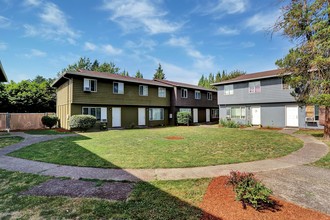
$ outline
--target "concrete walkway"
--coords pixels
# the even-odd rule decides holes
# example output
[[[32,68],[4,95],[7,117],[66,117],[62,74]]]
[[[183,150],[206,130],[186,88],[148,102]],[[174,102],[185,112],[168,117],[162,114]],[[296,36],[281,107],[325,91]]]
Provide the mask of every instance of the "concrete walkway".
[[[26,138],[22,142],[0,149],[0,168],[13,171],[18,171],[43,175],[59,177],[68,177],[74,179],[84,178],[121,181],[125,180],[132,181],[171,180],[213,177],[224,175],[228,175],[230,171],[237,170],[247,172],[257,172],[257,177],[261,179],[265,184],[273,190],[275,195],[300,205],[326,213],[330,215],[330,170],[303,165],[317,161],[328,153],[329,149],[327,145],[311,136],[303,135],[293,134],[296,130],[290,129],[286,129],[279,132],[281,132],[292,135],[300,139],[304,142],[303,148],[289,155],[280,158],[235,164],[212,166],[189,168],[153,169],[108,169],[84,167],[66,166],[28,160],[6,156],[9,153],[34,143],[75,135],[30,135],[23,133],[11,133],[11,136],[20,136]]]

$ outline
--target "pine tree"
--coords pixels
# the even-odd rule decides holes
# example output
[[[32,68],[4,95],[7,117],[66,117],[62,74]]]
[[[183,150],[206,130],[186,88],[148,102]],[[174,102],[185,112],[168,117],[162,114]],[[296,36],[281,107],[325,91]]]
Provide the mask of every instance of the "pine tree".
[[[160,62],[158,67],[159,68],[157,68],[155,73],[153,79],[166,79],[165,76],[165,75],[162,68]]]
[[[140,71],[139,69],[136,73],[135,78],[143,78],[143,75]]]

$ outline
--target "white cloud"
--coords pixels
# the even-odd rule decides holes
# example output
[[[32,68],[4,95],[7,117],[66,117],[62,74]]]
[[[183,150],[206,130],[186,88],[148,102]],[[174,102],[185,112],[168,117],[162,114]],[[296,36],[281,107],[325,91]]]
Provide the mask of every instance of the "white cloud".
[[[36,7],[40,5],[42,1],[43,0],[25,0],[24,3],[25,5],[30,6]]]
[[[255,43],[253,42],[247,41],[249,42],[242,42],[241,45],[243,48],[250,48],[255,46]]]
[[[179,37],[177,38],[173,36],[166,42],[166,44],[171,46],[183,48],[188,56],[192,58],[193,58],[194,62],[193,67],[199,70],[205,71],[209,71],[213,70],[215,66],[214,61],[214,57],[209,55],[203,55],[200,51],[196,50],[191,42],[190,38],[186,37]]]
[[[129,32],[141,28],[143,28],[145,32],[151,34],[168,33],[172,33],[176,31],[181,28],[182,24],[183,23],[171,22],[164,18],[167,12],[159,8],[156,2],[151,0],[142,0],[138,1],[132,0],[105,0],[102,7],[103,9],[111,12],[110,20],[111,20],[117,23],[122,27],[124,31]]]
[[[98,48],[97,47],[95,44],[89,42],[85,42],[84,47],[85,50],[90,51],[94,51]]]
[[[246,11],[248,7],[249,3],[249,0],[217,0],[219,1],[214,1],[206,3],[207,2],[203,1],[203,6],[198,6],[200,7],[196,10],[199,12],[203,14],[204,15],[212,15],[216,18],[220,18],[221,17],[225,14],[233,14],[242,13]]]
[[[11,25],[11,21],[7,18],[3,16],[0,15],[0,28],[6,28],[10,26]]]
[[[76,40],[79,36],[78,32],[72,29],[67,22],[67,18],[63,11],[60,10],[58,6],[53,3],[47,2],[40,4],[42,11],[39,15],[41,21],[40,25],[34,25],[26,24],[24,25],[25,31],[25,36],[40,36],[49,39],[65,41],[71,44],[75,44]]]
[[[118,55],[122,53],[122,50],[118,48],[114,48],[112,45],[108,44],[107,45],[103,45],[102,47],[102,51],[107,54],[110,55]]]
[[[241,32],[238,29],[230,28],[226,26],[221,26],[223,27],[219,27],[216,32],[216,34],[221,35],[237,35]]]
[[[29,58],[36,57],[44,57],[48,55],[44,52],[36,49],[31,49],[29,53],[28,54],[24,54],[24,56]]]
[[[142,39],[137,42],[135,42],[130,40],[125,43],[125,47],[132,49],[139,49],[139,50],[143,49],[152,50],[157,46],[157,42],[153,40],[149,39]]]
[[[280,15],[280,11],[273,11],[275,12],[265,13],[258,13],[251,17],[246,21],[246,27],[251,29],[255,32],[264,31],[268,30],[274,25],[276,20]]]
[[[6,43],[2,42],[0,42],[0,51],[3,51],[7,49],[8,47],[8,45]]]

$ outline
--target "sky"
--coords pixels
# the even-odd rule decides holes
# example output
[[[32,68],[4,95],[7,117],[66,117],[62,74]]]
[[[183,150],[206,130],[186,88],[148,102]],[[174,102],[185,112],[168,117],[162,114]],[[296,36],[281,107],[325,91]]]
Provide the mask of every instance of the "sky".
[[[277,0],[135,0],[4,0],[0,0],[0,60],[9,79],[17,82],[26,79],[32,79],[39,75],[48,78],[54,78],[62,69],[84,57],[101,62],[112,62],[123,71],[128,71],[130,75],[134,75],[139,69],[146,79],[152,79],[154,73],[160,63],[168,80],[197,84],[202,74],[206,75],[217,72],[239,70],[249,73],[269,70],[277,68],[274,61],[283,57],[293,45],[280,34],[271,35],[269,29],[280,15],[280,6]]]

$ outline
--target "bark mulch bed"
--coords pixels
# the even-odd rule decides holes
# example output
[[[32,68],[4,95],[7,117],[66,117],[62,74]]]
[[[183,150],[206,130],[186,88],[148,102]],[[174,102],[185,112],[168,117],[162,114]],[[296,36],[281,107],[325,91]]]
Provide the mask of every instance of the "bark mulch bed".
[[[172,140],[181,140],[185,138],[181,136],[169,136],[164,138],[167,138],[165,139]]]
[[[330,220],[330,216],[322,213],[301,207],[296,205],[273,197],[276,205],[273,207],[266,208],[260,211],[255,210],[249,206],[245,209],[242,208],[242,204],[238,201],[235,200],[235,194],[233,191],[231,186],[226,186],[227,177],[221,176],[223,177],[218,177],[212,180],[209,186],[201,204],[200,207],[204,212],[202,220],[238,220],[236,219],[244,220],[248,220],[252,219],[257,220],[317,220]]]
[[[125,182],[98,182],[78,180],[73,180],[51,179],[20,194],[23,195],[48,196],[58,196],[79,197],[98,198],[111,200],[124,201],[128,198],[133,188],[134,184]]]

